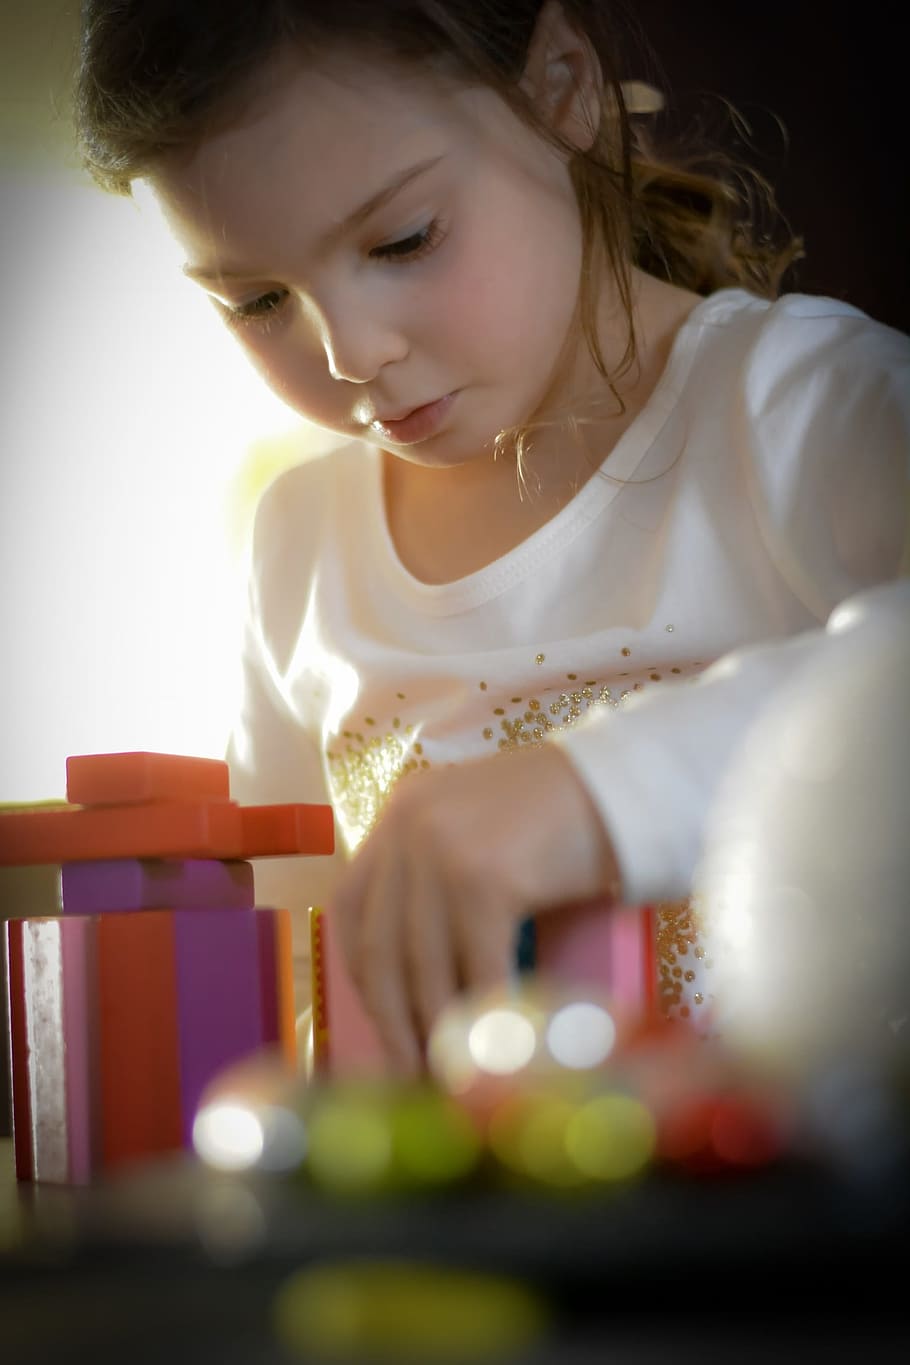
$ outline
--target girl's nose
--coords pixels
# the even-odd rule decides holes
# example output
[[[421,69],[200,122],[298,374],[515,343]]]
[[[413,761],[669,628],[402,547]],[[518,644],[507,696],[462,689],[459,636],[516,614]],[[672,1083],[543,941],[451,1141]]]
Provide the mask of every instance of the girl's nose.
[[[337,314],[323,319],[323,345],[330,373],[334,379],[351,383],[363,384],[373,381],[384,366],[402,359],[407,355],[407,345],[402,335],[383,318],[369,318],[360,310],[353,309],[342,318]]]

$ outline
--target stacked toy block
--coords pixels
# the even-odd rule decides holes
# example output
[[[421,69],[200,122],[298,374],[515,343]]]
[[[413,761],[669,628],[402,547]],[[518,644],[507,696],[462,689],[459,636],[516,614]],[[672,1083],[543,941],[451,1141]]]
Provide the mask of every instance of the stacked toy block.
[[[230,798],[228,765],[220,760],[144,752],[77,756],[67,759],[66,804],[0,815],[0,865],[59,864],[62,906],[49,915],[5,922],[15,1159],[18,1179],[81,1184],[136,1160],[191,1147],[193,1118],[204,1090],[222,1069],[262,1049],[278,1050],[292,1069],[296,1059],[289,911],[256,906],[253,861],[260,857],[321,855],[334,851],[332,808],[322,805],[241,806]]]

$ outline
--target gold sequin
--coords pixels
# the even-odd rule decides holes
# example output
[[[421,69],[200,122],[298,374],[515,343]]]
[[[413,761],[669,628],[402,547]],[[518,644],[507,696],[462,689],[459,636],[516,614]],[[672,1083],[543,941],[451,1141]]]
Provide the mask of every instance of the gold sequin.
[[[674,631],[674,627],[672,624],[668,624],[664,627],[666,632],[671,633]]]
[[[661,903],[656,907],[657,923],[656,934],[659,969],[659,991],[662,1010],[666,1014],[687,1018],[690,1013],[689,1005],[683,1003],[683,983],[692,983],[696,978],[696,973],[690,968],[684,969],[678,965],[679,959],[689,957],[690,948],[697,959],[704,960],[704,948],[698,943],[699,927],[697,911],[691,900]],[[694,992],[691,998],[696,1005],[704,1004],[703,992]]]
[[[479,684],[479,689],[484,691],[487,690],[488,685],[486,681],[480,681]]]
[[[542,665],[545,660],[545,655],[542,653],[537,653],[535,661],[537,665]]]
[[[627,657],[631,656],[631,650],[627,647],[622,647],[621,652],[622,656]]]
[[[493,737],[493,730],[487,726],[483,731],[483,736],[485,740],[491,740]]]
[[[384,736],[374,735],[365,742],[361,736],[356,740],[348,733],[349,737],[342,751],[332,750],[327,754],[328,772],[334,807],[341,831],[349,851],[353,851],[373,826],[394,785],[402,777],[418,769],[406,740],[390,732]]]

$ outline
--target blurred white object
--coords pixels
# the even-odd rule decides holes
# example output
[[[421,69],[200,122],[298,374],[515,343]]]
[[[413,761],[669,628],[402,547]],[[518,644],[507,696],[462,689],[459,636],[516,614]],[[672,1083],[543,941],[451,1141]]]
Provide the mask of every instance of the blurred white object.
[[[910,582],[903,580],[853,597],[837,608],[797,668],[773,691],[729,768],[710,817],[695,886],[697,904],[714,940],[715,1019],[725,1041],[750,1058],[798,1081],[821,1074],[844,1057],[880,1063],[906,1046],[910,962]]]

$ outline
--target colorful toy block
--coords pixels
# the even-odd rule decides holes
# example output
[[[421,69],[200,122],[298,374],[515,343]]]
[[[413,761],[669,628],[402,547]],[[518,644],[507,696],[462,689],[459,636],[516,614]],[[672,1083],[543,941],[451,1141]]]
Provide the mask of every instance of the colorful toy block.
[[[264,856],[300,856],[332,853],[335,842],[332,809],[324,805],[241,807],[233,803],[158,802],[145,804],[0,814],[0,865],[22,865],[128,858],[213,858],[221,860],[244,860]]]
[[[192,1147],[192,1124],[203,1092],[220,1072],[261,1051],[279,1055],[290,1072],[297,1065],[290,913],[255,905],[253,858],[326,854],[334,849],[333,812],[328,805],[292,804],[244,807],[230,800],[226,764],[182,755],[138,753],[78,756],[67,761],[67,794],[82,801],[0,812],[0,866],[61,865],[62,913],[12,919],[5,922],[14,1150],[19,1179],[81,1185],[130,1163]]]
[[[248,861],[221,861],[214,859],[141,859],[135,858],[66,863],[61,870],[62,909],[65,914],[86,914],[163,908],[184,909],[204,908],[253,909],[255,898],[253,865]]]
[[[7,928],[12,1034],[14,1139],[18,1179],[81,1185],[132,1162],[191,1147],[192,1122],[204,1090],[222,1069],[264,1048],[281,1052],[291,1070],[295,1059],[293,1006],[289,999],[290,921],[288,912],[260,909],[222,911],[140,911],[130,915],[73,916],[8,922]]]
[[[122,752],[109,754],[71,756],[66,761],[66,790],[68,802],[86,806],[155,801],[228,801],[230,793],[228,764],[224,760],[151,752]]]
[[[596,986],[632,1014],[646,1019],[656,1014],[658,998],[658,974],[655,913],[651,906],[623,906],[595,901],[581,905],[560,908],[556,913],[538,915],[535,925],[534,971],[561,982]]]

